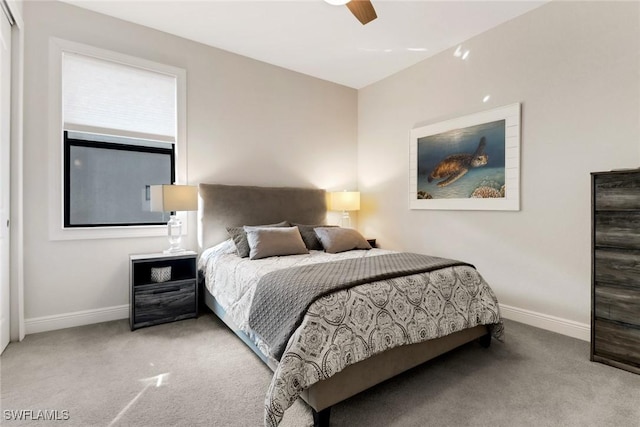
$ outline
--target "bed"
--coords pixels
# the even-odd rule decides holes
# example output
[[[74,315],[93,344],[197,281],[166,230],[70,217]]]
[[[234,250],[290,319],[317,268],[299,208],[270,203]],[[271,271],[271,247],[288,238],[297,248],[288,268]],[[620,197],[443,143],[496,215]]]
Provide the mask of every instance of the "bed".
[[[501,339],[503,331],[497,300],[490,288],[472,266],[458,261],[436,259],[416,254],[400,254],[380,249],[358,249],[329,254],[321,250],[310,250],[293,255],[266,257],[256,260],[238,256],[239,243],[229,239],[228,228],[288,222],[282,230],[246,229],[251,236],[284,233],[290,234],[291,224],[297,224],[299,233],[327,230],[337,235],[348,231],[314,227],[325,224],[327,212],[325,191],[318,189],[200,184],[199,239],[202,249],[199,264],[203,302],[275,373],[265,399],[265,426],[277,426],[287,408],[300,396],[313,410],[314,426],[328,426],[332,406],[360,392],[455,348],[475,340],[487,348],[493,337]],[[383,269],[407,260],[412,261],[399,269],[404,273],[363,276],[353,282],[310,295],[308,303],[300,303],[307,310],[296,316],[289,308],[291,295],[280,296],[279,283],[291,277],[297,287],[300,274],[311,272],[305,278],[312,283],[319,277],[348,276],[354,265],[375,265]],[[317,276],[318,272],[330,268],[334,273]],[[414,262],[420,264],[420,270],[414,270]],[[429,263],[429,269],[419,263]]]

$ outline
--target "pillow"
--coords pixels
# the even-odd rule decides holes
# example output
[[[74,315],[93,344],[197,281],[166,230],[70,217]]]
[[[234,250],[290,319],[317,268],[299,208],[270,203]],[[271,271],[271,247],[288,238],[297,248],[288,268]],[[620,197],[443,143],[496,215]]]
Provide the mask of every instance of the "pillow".
[[[338,227],[333,225],[307,225],[292,223],[291,226],[297,226],[304,242],[308,250],[323,250],[323,247],[314,230],[315,228],[320,227]]]
[[[267,228],[245,227],[246,234],[250,252],[249,256],[251,260],[259,259],[274,256],[304,254],[309,253],[304,243],[297,227],[275,227]]]
[[[227,231],[231,238],[232,238],[237,250],[239,256],[244,258],[249,256],[250,250],[247,240],[246,234],[245,230],[243,226],[237,227],[227,227]],[[260,227],[264,228],[269,227],[288,227],[289,223],[287,221],[283,221],[276,224],[269,224],[265,225],[253,226],[251,227]]]
[[[342,252],[354,249],[371,249],[370,245],[364,237],[360,233],[353,229],[336,227],[317,227],[314,230],[326,252],[331,253],[335,253]]]

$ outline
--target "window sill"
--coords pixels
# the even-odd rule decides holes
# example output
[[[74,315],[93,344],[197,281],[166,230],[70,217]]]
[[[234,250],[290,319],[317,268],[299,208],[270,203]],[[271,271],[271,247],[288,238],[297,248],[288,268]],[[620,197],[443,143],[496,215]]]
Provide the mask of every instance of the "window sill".
[[[49,237],[51,241],[102,239],[121,238],[161,237],[166,237],[168,232],[166,224],[160,225],[133,226],[111,227],[64,228],[60,225],[55,225],[55,219],[52,218],[49,231]],[[182,222],[182,237],[188,235],[191,219],[186,212],[178,212],[177,216]]]
[[[116,227],[98,227],[76,228],[59,228],[55,230],[51,230],[50,237],[51,240],[72,240],[93,239],[116,238],[137,238],[142,237],[167,236],[167,225],[154,225],[152,226],[138,226]]]

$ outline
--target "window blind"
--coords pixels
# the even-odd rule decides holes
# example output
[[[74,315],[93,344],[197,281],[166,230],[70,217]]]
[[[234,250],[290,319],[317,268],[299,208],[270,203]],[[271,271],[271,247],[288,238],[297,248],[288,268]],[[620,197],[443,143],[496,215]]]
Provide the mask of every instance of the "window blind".
[[[139,134],[161,136],[162,140],[176,142],[176,116],[177,104],[176,100],[177,86],[176,77],[145,69],[74,53],[64,52],[63,57],[63,118],[66,129],[98,128],[114,130],[118,134]]]

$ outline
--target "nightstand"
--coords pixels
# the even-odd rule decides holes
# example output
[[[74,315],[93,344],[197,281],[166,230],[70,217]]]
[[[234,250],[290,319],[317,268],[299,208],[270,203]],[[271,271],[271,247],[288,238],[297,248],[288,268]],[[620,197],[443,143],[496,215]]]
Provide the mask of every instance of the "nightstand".
[[[376,239],[374,238],[372,239],[366,239],[368,243],[369,243],[372,248],[376,248],[377,247],[376,244]]]
[[[176,254],[138,254],[130,256],[130,324],[131,330],[163,323],[197,317],[198,290],[197,281],[196,252],[186,251]]]

